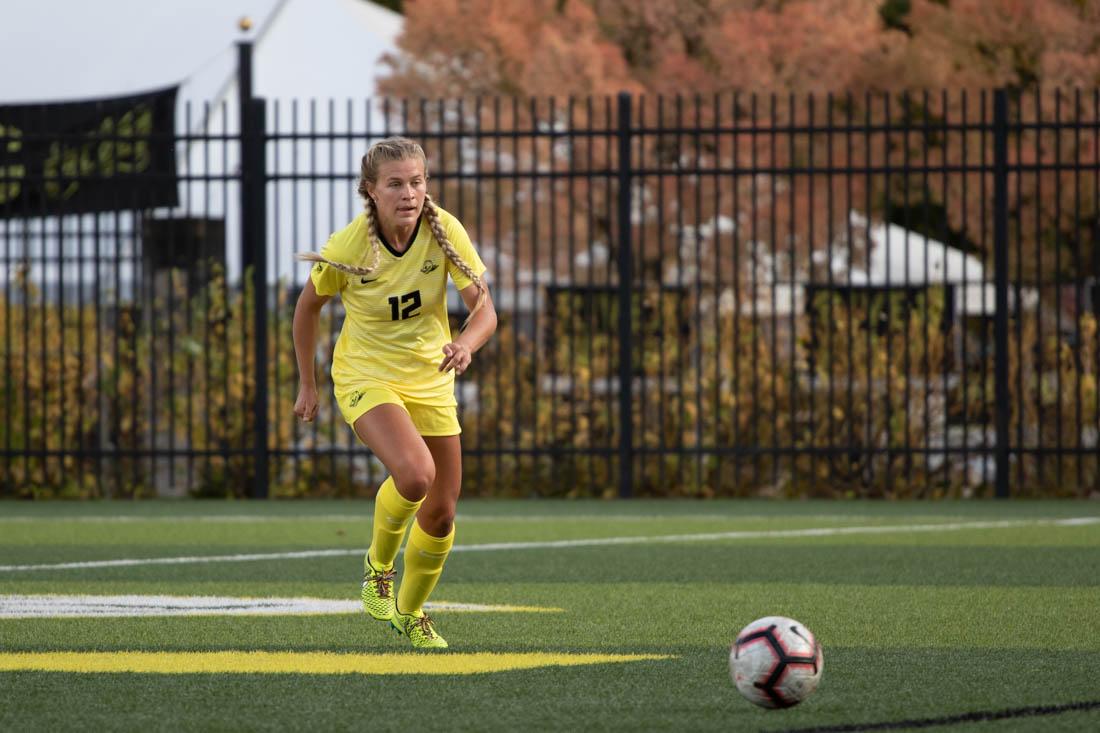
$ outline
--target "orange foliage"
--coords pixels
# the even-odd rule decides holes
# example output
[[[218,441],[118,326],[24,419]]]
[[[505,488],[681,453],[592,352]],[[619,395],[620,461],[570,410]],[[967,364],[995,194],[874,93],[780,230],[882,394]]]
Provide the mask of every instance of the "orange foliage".
[[[380,84],[381,93],[395,96],[431,98],[488,95],[540,96],[553,93],[582,95],[612,93],[623,89],[640,91],[618,49],[602,35],[593,8],[586,3],[573,1],[536,0],[520,3],[491,0],[440,0],[431,2],[414,2],[407,4],[405,30],[399,41],[401,53],[387,59],[394,73]]]
[[[914,0],[909,18],[912,37],[891,71],[911,87],[1004,87],[1023,89],[1036,87],[1091,86],[1100,82],[1100,58],[1094,51],[1100,40],[1100,7],[1097,3],[1072,0],[1042,0],[1035,2],[1020,0],[954,0],[948,4],[926,0]]]
[[[482,127],[570,129],[614,124],[610,96],[619,90],[647,96],[635,102],[635,118],[667,125],[763,125],[784,128],[809,124],[892,126],[852,146],[845,134],[781,135],[779,146],[767,135],[738,134],[700,140],[673,135],[644,137],[635,158],[668,170],[751,164],[778,169],[807,164],[838,167],[934,165],[971,166],[992,160],[991,135],[940,130],[944,124],[992,122],[991,88],[1005,87],[1013,94],[1014,119],[1086,122],[1077,134],[1028,129],[1010,136],[1009,161],[1027,164],[1096,160],[1091,93],[1079,99],[1054,90],[1100,85],[1100,3],[1081,0],[668,0],[412,0],[406,4],[407,24],[381,92],[398,97],[454,98],[498,95],[540,102],[503,103],[503,116],[479,107]],[[704,179],[697,197],[689,180],[670,178],[646,181],[647,195],[665,203],[666,220],[705,221],[743,205],[738,223],[803,263],[848,226],[849,210],[862,210],[874,221],[923,202],[943,211],[931,234],[954,232],[957,245],[984,250],[992,230],[991,182],[976,173],[933,180],[899,173],[888,176],[743,177],[718,192]],[[1025,248],[1066,264],[1078,254],[1039,243],[1055,240],[1073,248],[1094,216],[1092,178],[1050,172],[1011,179],[1009,204]],[[608,141],[598,138],[570,140],[563,153],[544,140],[514,152],[514,168],[602,166]],[[598,226],[590,238],[607,242],[613,234],[598,213],[608,205],[597,188],[591,204],[567,209],[583,219],[595,212]],[[556,195],[587,203],[587,180],[555,187]],[[665,228],[651,232],[663,244],[651,253],[658,267],[673,245]],[[594,98],[596,119],[588,107],[546,104],[547,98]],[[1060,265],[1033,260],[1021,269],[1052,272]],[[516,231],[544,227],[520,216]],[[486,153],[480,166],[485,169],[500,157]],[[450,168],[455,154],[435,150]],[[660,225],[651,215],[642,226]]]
[[[873,68],[889,55],[891,46],[903,38],[902,33],[881,28],[876,0],[800,0],[794,2],[735,9],[725,15],[707,36],[712,48],[721,48],[719,74],[724,89],[807,91],[843,91],[857,88],[866,68]]]
[[[393,72],[379,87],[383,94],[406,97],[449,97],[500,94],[532,97],[602,94],[624,91],[663,94],[761,90],[854,92],[908,89],[1093,85],[1100,82],[1100,3],[1079,0],[910,0],[902,30],[888,27],[882,15],[886,0],[528,0],[409,0],[399,53],[389,59]]]

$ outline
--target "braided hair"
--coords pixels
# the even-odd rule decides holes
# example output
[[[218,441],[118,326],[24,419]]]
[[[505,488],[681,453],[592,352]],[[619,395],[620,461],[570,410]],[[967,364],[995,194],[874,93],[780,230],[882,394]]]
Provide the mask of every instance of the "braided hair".
[[[378,267],[381,260],[380,236],[378,230],[378,212],[374,201],[369,195],[368,185],[376,185],[380,166],[385,162],[420,159],[427,177],[427,159],[422,147],[414,141],[403,137],[388,137],[377,142],[368,149],[361,162],[361,170],[357,191],[365,201],[367,230],[369,246],[365,248],[355,264],[332,261],[317,253],[310,252],[297,254],[297,258],[302,261],[325,263],[344,273],[362,276],[372,274]],[[483,281],[461,257],[450,242],[439,216],[438,210],[430,196],[425,195],[423,212],[433,234],[447,258],[478,287],[478,299],[460,329],[465,329],[473,317],[483,305],[488,294]]]

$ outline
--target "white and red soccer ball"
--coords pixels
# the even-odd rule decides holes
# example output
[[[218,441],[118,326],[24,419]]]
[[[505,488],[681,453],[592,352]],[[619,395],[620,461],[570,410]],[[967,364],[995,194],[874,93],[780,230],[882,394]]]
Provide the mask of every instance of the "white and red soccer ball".
[[[807,698],[818,687],[823,667],[822,649],[812,633],[802,624],[790,618],[779,616],[769,616],[754,621],[742,629],[730,650],[729,661],[731,678],[740,693],[752,703],[768,708],[783,708],[795,705]]]

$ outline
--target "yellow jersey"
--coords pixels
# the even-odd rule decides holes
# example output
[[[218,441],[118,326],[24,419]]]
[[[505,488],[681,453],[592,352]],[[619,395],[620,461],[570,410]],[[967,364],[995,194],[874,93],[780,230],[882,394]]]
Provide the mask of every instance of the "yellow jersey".
[[[415,401],[444,406],[454,405],[454,371],[439,372],[438,366],[444,357],[442,347],[451,340],[446,303],[447,275],[461,291],[473,282],[447,258],[422,214],[411,244],[404,252],[397,252],[383,238],[379,268],[367,276],[350,275],[321,262],[314,265],[310,277],[319,296],[341,295],[346,315],[332,358],[332,378],[337,392],[359,387],[365,381],[382,382]],[[333,233],[321,253],[327,260],[358,265],[369,246],[365,211],[340,231]],[[479,277],[486,269],[463,226],[454,216],[436,206],[441,223],[456,252]]]

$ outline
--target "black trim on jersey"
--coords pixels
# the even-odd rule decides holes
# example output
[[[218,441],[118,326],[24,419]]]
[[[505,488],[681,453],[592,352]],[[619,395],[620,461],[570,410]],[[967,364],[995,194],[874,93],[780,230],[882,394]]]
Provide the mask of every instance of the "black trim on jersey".
[[[384,247],[394,256],[399,258],[404,256],[410,250],[418,235],[421,222],[423,218],[423,214],[418,218],[416,226],[406,245],[406,249],[401,252],[396,251],[387,241],[379,227],[378,234],[379,238]]]

